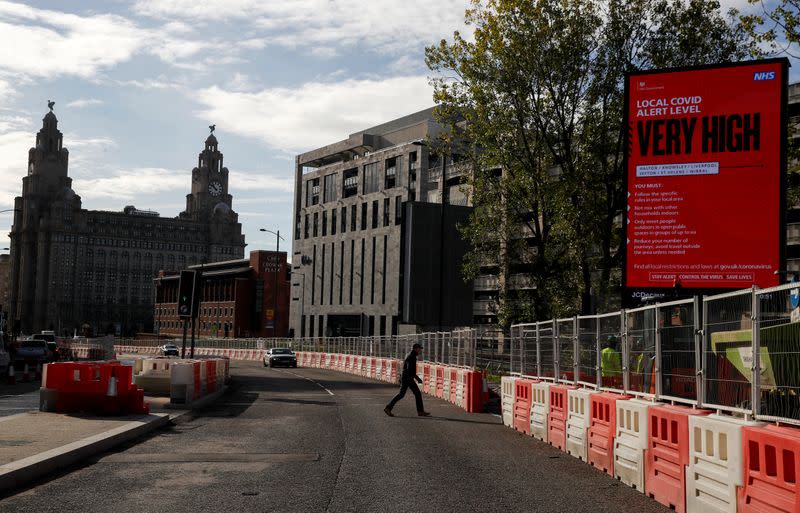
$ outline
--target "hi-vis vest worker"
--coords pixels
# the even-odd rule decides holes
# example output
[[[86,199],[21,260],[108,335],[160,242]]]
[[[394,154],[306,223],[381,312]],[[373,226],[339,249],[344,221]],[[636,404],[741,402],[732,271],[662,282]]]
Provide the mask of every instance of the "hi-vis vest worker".
[[[616,341],[615,337],[612,336],[607,339],[605,347],[601,350],[601,373],[602,377],[620,377],[622,374],[622,357],[620,352],[615,349]]]

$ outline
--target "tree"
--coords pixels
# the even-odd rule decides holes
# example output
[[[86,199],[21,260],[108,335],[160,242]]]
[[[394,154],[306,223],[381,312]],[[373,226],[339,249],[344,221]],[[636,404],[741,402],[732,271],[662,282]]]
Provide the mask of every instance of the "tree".
[[[767,45],[774,55],[784,55],[794,58],[800,58],[800,0],[779,0],[773,3],[770,10],[763,0],[748,0],[749,4],[758,6],[758,10],[752,14],[741,15],[740,19],[745,32],[752,37],[755,42]]]
[[[584,313],[614,305],[622,255],[621,214],[625,206],[623,156],[625,134],[621,127],[625,72],[659,66],[697,64],[742,58],[751,50],[743,32],[734,22],[723,19],[718,1],[644,0],[474,0],[465,17],[475,34],[471,40],[456,32],[451,43],[444,40],[426,50],[426,63],[435,74],[432,80],[439,119],[451,125],[467,143],[466,155],[471,165],[470,187],[475,210],[464,232],[475,248],[466,260],[464,272],[469,279],[494,266],[502,286],[497,303],[498,317],[504,327],[513,322]],[[531,273],[534,288],[520,295],[506,285],[519,270]]]

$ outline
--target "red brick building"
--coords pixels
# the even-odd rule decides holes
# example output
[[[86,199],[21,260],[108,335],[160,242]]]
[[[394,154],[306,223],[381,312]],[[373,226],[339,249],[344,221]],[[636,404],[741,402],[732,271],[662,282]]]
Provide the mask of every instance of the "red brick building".
[[[240,338],[245,337],[288,337],[290,284],[290,272],[286,252],[262,251],[252,251],[248,259],[234,260],[191,266],[187,269],[197,271],[202,275],[199,308],[195,329],[198,337]],[[154,324],[157,332],[163,335],[182,335],[183,325],[177,314],[179,271],[162,271],[155,280],[156,294],[154,309]]]

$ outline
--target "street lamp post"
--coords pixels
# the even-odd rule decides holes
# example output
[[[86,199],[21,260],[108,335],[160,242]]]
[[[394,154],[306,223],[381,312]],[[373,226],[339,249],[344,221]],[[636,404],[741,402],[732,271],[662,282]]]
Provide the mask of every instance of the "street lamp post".
[[[273,295],[274,299],[273,318],[272,322],[273,324],[273,337],[277,338],[277,334],[278,290],[278,277],[280,270],[280,262],[278,261],[279,245],[282,238],[279,231],[272,231],[261,227],[258,231],[270,233],[276,235],[276,260]]]

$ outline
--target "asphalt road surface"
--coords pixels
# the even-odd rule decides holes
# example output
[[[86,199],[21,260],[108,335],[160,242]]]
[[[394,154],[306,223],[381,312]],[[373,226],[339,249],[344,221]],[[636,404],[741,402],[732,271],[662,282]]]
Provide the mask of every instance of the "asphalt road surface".
[[[389,418],[381,410],[396,391],[396,387],[333,371],[314,369],[266,369],[256,362],[234,364],[232,388],[219,402],[191,418],[88,462],[0,501],[0,511],[29,512],[185,512],[526,512],[667,512],[666,508],[570,456],[501,425],[500,418],[486,414],[469,414],[440,400],[424,397],[432,418],[417,418],[411,393],[395,408],[396,418]]]
[[[4,382],[0,383],[0,417],[22,413],[29,411],[34,411],[39,409],[39,392],[40,382],[36,381],[24,383],[19,382],[14,385],[10,385]]]

